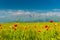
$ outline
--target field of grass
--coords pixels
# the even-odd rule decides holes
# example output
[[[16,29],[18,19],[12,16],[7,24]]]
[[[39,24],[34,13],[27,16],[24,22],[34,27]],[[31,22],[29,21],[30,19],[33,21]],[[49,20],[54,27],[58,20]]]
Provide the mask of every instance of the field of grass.
[[[32,22],[28,23],[27,22],[25,23],[15,23],[11,22],[13,23],[4,23],[0,24],[0,40],[60,40],[60,22],[52,22],[54,23],[46,22],[34,22],[30,23]]]

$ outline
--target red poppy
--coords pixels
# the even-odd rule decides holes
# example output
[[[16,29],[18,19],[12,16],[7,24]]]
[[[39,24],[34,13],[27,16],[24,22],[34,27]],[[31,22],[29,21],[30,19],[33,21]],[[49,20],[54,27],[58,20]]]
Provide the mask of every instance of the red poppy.
[[[54,20],[50,20],[51,24],[53,21]]]

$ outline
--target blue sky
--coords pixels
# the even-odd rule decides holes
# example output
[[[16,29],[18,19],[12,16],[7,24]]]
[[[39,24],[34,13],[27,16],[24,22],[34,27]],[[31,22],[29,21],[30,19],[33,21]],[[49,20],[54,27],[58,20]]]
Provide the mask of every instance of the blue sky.
[[[15,9],[28,10],[48,10],[55,9],[59,9],[60,7],[60,0],[0,0],[0,9]]]
[[[60,0],[0,0],[0,22],[5,22],[14,21],[18,20],[16,21],[48,21],[52,19],[56,21],[60,21]]]

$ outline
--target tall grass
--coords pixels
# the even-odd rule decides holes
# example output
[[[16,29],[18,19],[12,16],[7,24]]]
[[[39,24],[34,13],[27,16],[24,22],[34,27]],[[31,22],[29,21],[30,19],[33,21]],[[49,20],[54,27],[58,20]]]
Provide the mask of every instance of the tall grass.
[[[1,27],[3,28],[1,29],[0,30],[0,40],[60,40],[60,23],[56,22],[52,23],[48,22],[38,22],[34,23],[11,23],[1,24],[0,28]],[[17,25],[15,30],[14,26],[15,28],[15,26],[13,25]],[[55,25],[56,24],[58,25]],[[45,27],[46,26],[48,27]]]

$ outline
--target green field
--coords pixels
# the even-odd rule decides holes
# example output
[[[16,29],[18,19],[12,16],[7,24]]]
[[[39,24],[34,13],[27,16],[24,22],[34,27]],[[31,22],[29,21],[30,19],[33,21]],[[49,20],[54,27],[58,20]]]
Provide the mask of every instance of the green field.
[[[0,40],[60,40],[60,22],[52,22],[54,23],[46,22],[31,22],[29,23],[27,22],[23,23],[25,22],[21,23],[23,22],[19,23],[21,22],[17,23],[12,22],[10,23],[4,23],[0,24]]]

